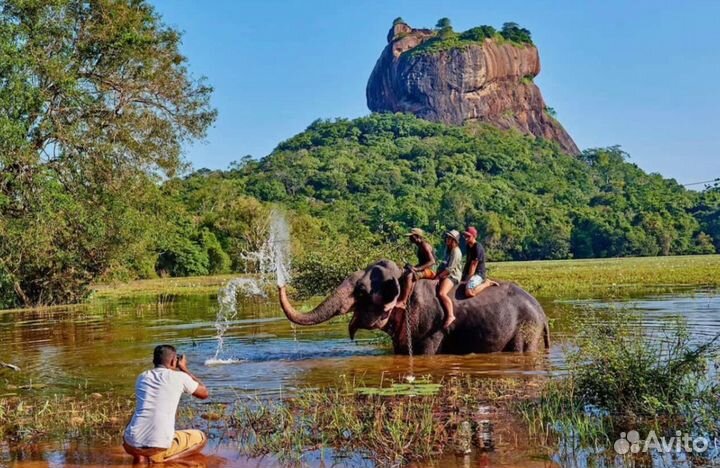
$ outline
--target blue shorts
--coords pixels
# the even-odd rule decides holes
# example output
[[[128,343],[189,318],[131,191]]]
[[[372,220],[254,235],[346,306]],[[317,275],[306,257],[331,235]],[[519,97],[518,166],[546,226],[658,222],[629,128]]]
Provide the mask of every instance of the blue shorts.
[[[474,289],[479,286],[484,282],[484,280],[481,275],[477,274],[474,274],[468,281],[466,285],[467,290],[468,289]]]

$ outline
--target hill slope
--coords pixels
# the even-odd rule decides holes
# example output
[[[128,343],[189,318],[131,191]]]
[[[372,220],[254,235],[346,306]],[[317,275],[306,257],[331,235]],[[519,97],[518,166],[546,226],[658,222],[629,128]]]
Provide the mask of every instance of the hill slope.
[[[505,131],[485,125],[471,124],[459,127],[430,122],[405,114],[375,114],[354,120],[316,121],[305,131],[280,144],[271,154],[259,161],[245,160],[227,172],[202,171],[187,178],[180,188],[187,200],[208,183],[216,193],[226,189],[229,197],[245,196],[290,207],[308,223],[324,227],[313,231],[317,237],[342,237],[343,241],[375,243],[394,240],[414,225],[435,233],[472,224],[477,226],[492,259],[549,259],[715,252],[711,238],[703,233],[700,222],[693,215],[700,195],[656,174],[648,174],[626,160],[627,156],[617,147],[584,151],[579,157],[569,156],[556,144],[511,131]],[[228,237],[219,232],[218,236],[224,243]]]

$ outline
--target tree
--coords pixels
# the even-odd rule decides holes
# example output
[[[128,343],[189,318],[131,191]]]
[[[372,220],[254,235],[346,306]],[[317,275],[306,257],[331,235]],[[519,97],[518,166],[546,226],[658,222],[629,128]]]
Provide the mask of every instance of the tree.
[[[151,233],[154,187],[160,177],[171,176],[183,167],[181,152],[184,142],[202,137],[217,115],[208,102],[212,88],[188,75],[185,58],[179,53],[180,33],[164,25],[150,4],[141,0],[4,0],[0,9],[0,228],[0,254],[4,284],[12,284],[12,293],[6,287],[0,293],[26,304],[65,302],[81,298],[88,283],[105,274],[116,264],[126,262],[128,249],[140,235],[144,244]]]
[[[513,42],[521,43],[532,44],[531,33],[528,29],[520,27],[517,23],[511,22],[506,22],[501,29],[500,34],[506,39]]]
[[[451,21],[448,17],[444,17],[440,19],[439,19],[437,23],[436,24],[436,28],[442,30],[442,29],[451,28]]]

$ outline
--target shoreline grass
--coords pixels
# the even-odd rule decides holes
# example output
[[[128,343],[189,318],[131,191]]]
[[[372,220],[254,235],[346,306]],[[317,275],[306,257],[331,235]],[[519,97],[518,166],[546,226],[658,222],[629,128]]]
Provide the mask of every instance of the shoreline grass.
[[[583,259],[493,262],[488,264],[489,274],[492,278],[515,282],[530,292],[542,297],[584,299],[582,298],[618,297],[644,293],[673,291],[679,288],[720,287],[720,255],[700,255],[696,256],[632,257],[601,259]],[[95,285],[90,301],[164,294],[171,295],[206,294],[216,293],[219,287],[231,278],[250,276],[245,273],[213,276],[164,278]]]
[[[720,288],[720,255],[700,255],[696,256],[641,257],[511,262],[489,263],[489,277],[516,282],[529,292],[540,297],[559,299],[582,299],[616,297],[630,297],[636,295],[671,292],[684,288]]]
[[[684,289],[720,288],[720,255],[699,255],[695,256],[631,257],[604,259],[582,259],[494,262],[488,264],[489,276],[494,279],[515,282],[532,294],[542,298],[557,299],[578,299],[631,297],[641,295],[669,293]],[[252,277],[252,275],[239,273],[211,276],[161,278],[92,285],[92,293],[85,303],[39,307],[34,309],[66,309],[105,301],[141,297],[216,294],[219,288],[230,279],[240,277]],[[25,309],[5,309],[0,312],[11,312]]]

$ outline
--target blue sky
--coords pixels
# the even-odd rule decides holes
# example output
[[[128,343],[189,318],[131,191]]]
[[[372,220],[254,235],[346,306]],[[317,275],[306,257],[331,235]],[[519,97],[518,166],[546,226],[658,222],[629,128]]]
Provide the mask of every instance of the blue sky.
[[[542,71],[536,80],[546,100],[581,149],[619,144],[631,155],[631,160],[646,170],[689,183],[720,177],[720,51],[717,32],[720,2],[696,0],[684,2],[633,1],[529,0],[525,1],[343,0],[152,0],[168,24],[184,31],[182,52],[189,58],[192,74],[206,77],[215,88],[213,102],[220,114],[206,141],[187,147],[187,157],[194,167],[224,168],[244,155],[265,156],[281,141],[303,130],[316,118],[355,117],[368,114],[365,98],[366,81],[386,41],[385,37],[393,19],[399,15],[414,27],[433,27],[439,17],[449,16],[456,31],[487,23],[497,27],[510,20],[530,29],[540,52]]]

